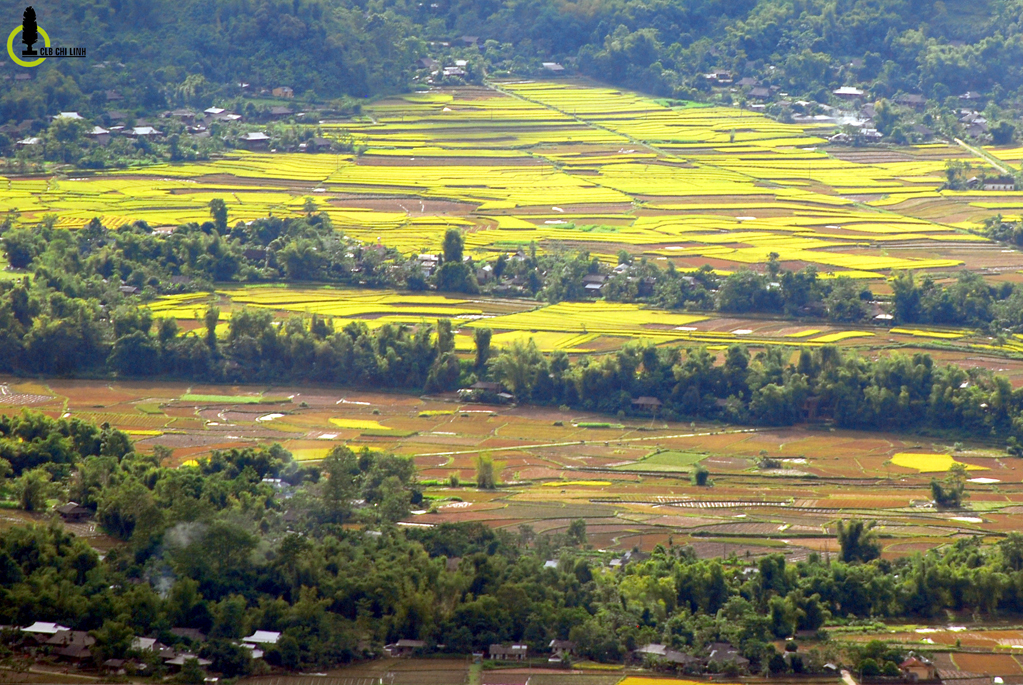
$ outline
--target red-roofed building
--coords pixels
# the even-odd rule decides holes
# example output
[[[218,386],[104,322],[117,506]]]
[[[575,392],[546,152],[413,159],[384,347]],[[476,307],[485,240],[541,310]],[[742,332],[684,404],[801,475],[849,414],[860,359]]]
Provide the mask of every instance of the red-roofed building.
[[[937,669],[931,661],[917,656],[911,656],[900,664],[900,669],[905,680],[909,682],[932,681],[937,680]]]

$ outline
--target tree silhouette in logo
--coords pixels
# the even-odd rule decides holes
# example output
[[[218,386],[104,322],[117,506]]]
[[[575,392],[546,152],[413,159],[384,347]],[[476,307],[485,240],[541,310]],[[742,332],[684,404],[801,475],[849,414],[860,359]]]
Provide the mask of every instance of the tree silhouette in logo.
[[[28,6],[24,11],[23,17],[22,38],[22,42],[27,48],[21,52],[23,56],[35,56],[39,54],[33,49],[33,45],[38,41],[36,14],[32,6]]]

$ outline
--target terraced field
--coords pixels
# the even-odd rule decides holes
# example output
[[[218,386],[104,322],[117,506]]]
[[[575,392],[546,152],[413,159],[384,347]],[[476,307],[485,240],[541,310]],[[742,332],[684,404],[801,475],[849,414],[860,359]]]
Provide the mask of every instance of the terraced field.
[[[207,306],[215,303],[221,311],[218,335],[225,334],[234,310],[245,307],[271,310],[277,320],[314,314],[333,321],[337,328],[355,320],[374,328],[388,324],[413,325],[450,317],[456,332],[456,350],[465,354],[474,352],[474,329],[485,325],[495,332],[491,343],[498,348],[517,340],[532,339],[542,352],[563,350],[571,354],[614,351],[631,341],[706,347],[717,353],[738,342],[757,350],[768,345],[782,346],[796,353],[800,348],[834,344],[873,354],[926,351],[940,361],[991,369],[1009,378],[1016,387],[1023,386],[1023,337],[995,339],[979,331],[934,326],[859,327],[816,323],[811,326],[781,320],[667,312],[634,304],[606,302],[569,302],[547,305],[530,300],[326,287],[262,285],[219,289],[215,292],[165,296],[148,305],[156,318],[176,318],[183,332],[203,334],[202,316]]]
[[[231,221],[300,213],[308,197],[348,235],[393,246],[406,253],[437,249],[444,231],[453,225],[468,230],[467,248],[485,258],[535,241],[542,250],[558,245],[586,249],[609,260],[620,249],[685,268],[707,263],[723,272],[764,260],[773,251],[789,266],[816,264],[823,272],[877,280],[897,269],[940,270],[964,266],[995,270],[1020,267],[1016,257],[964,230],[990,214],[1023,206],[1022,194],[940,191],[945,160],[970,156],[962,148],[927,144],[895,151],[827,149],[819,126],[786,124],[737,108],[690,106],[668,107],[632,93],[568,81],[495,83],[492,88],[461,88],[408,95],[373,103],[362,119],[323,123],[325,134],[360,144],[360,155],[234,153],[223,159],[69,178],[1,179],[8,187],[0,199],[0,211],[17,210],[26,223],[56,213],[59,226],[76,227],[97,215],[112,227],[139,218],[157,227],[207,219],[208,200],[219,196],[227,202]],[[990,153],[1014,165],[1023,155],[1020,150],[994,150]],[[973,157],[975,167],[989,166],[985,160]]]
[[[416,463],[432,504],[406,521],[417,525],[473,520],[513,531],[528,523],[538,532],[563,532],[574,519],[585,518],[591,544],[604,549],[651,549],[658,543],[692,544],[697,553],[708,556],[779,551],[795,559],[836,549],[836,521],[853,516],[877,521],[888,558],[947,543],[949,539],[977,535],[993,540],[1017,527],[1019,511],[1023,511],[1023,460],[1006,458],[1003,451],[979,444],[959,448],[908,436],[810,428],[760,429],[631,418],[608,424],[607,418],[578,411],[459,403],[452,398],[344,391],[320,387],[190,386],[184,384],[52,380],[45,384],[0,378],[5,413],[26,409],[108,423],[129,433],[140,451],[162,445],[172,449],[171,463],[185,468],[213,450],[279,442],[299,460],[320,460],[334,444],[406,455]],[[930,505],[929,479],[954,461],[968,466],[969,510],[949,512],[935,511]],[[501,488],[482,492],[471,486],[479,454],[493,458]],[[710,470],[711,487],[692,486],[690,476],[697,464]],[[763,470],[757,464],[765,451],[779,466]],[[470,485],[450,487],[451,475]]]

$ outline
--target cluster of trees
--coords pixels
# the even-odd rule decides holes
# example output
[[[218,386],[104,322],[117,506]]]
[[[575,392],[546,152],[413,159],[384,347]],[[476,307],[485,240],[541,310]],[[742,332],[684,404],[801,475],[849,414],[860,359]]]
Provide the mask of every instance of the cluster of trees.
[[[944,285],[936,283],[928,274],[920,278],[909,272],[898,274],[891,282],[892,292],[892,312],[897,322],[920,323],[973,327],[996,334],[1023,330],[1023,289],[1012,283],[989,284],[978,274],[964,270],[958,273],[954,281]]]
[[[1023,391],[1013,390],[1008,380],[983,369],[963,369],[954,365],[938,366],[928,354],[893,354],[873,361],[831,346],[802,351],[793,363],[782,349],[769,348],[753,357],[740,345],[730,346],[721,365],[707,349],[658,348],[634,344],[599,358],[582,358],[573,365],[562,352],[547,356],[539,353],[533,344],[519,343],[502,350],[488,365],[489,374],[509,387],[520,401],[581,407],[589,410],[630,413],[634,397],[653,396],[664,402],[659,414],[665,418],[702,417],[762,425],[786,425],[811,418],[832,420],[837,426],[873,430],[958,430],[973,436],[1021,437],[1023,433]]]
[[[395,253],[364,249],[360,243],[346,239],[333,228],[327,215],[314,212],[315,202],[307,200],[308,216],[285,219],[270,217],[247,223],[238,222],[230,228],[228,208],[221,198],[210,202],[211,221],[182,225],[168,235],[155,234],[145,222],[136,222],[111,232],[96,218],[80,231],[54,230],[52,215],[37,227],[13,228],[10,221],[0,229],[0,242],[12,268],[33,270],[37,281],[42,280],[66,294],[95,293],[102,282],[133,286],[141,290],[144,299],[158,293],[211,288],[213,282],[234,281],[244,282],[286,280],[393,285],[396,277],[378,268],[385,261],[394,264]]]
[[[19,625],[46,619],[91,632],[97,640],[93,655],[100,660],[129,654],[132,635],[152,635],[169,644],[183,642],[170,628],[191,627],[210,636],[199,652],[214,661],[213,669],[232,677],[260,669],[234,641],[257,629],[282,631],[282,638],[266,651],[266,663],[292,669],[322,668],[378,653],[383,644],[402,638],[427,640],[428,648],[466,654],[503,641],[523,642],[542,652],[550,639],[572,639],[580,656],[613,663],[645,643],[658,642],[699,655],[710,642],[726,640],[737,646],[756,672],[812,671],[838,656],[827,643],[797,659],[780,660],[770,641],[864,617],[932,617],[946,610],[971,610],[987,615],[1023,612],[1023,536],[1012,534],[996,545],[982,545],[979,539],[958,540],[947,550],[889,562],[880,560],[875,530],[855,520],[839,527],[839,556],[788,564],[780,554],[749,560],[697,558],[690,548],[667,545],[617,571],[604,565],[610,558],[587,547],[585,522],[575,521],[566,534],[536,535],[528,525],[513,533],[475,523],[408,529],[392,525],[416,505],[426,508],[413,465],[407,459],[336,448],[320,466],[298,466],[280,446],[217,452],[194,467],[167,468],[165,449],[142,455],[117,431],[27,413],[2,420],[4,451],[14,464],[48,471],[53,478],[49,495],[77,501],[94,511],[103,530],[125,541],[101,559],[88,545],[63,531],[60,524],[6,528],[0,536],[0,622]],[[51,463],[26,456],[45,433],[66,442]],[[864,671],[893,659],[875,645],[856,656]]]
[[[11,216],[0,229],[0,243],[12,268],[32,270],[40,281],[70,296],[96,295],[123,285],[139,288],[143,301],[159,293],[212,289],[214,282],[311,281],[383,287],[527,296],[551,303],[589,298],[585,278],[598,274],[608,278],[601,292],[609,301],[646,301],[668,309],[717,310],[734,313],[759,312],[823,318],[841,322],[862,321],[870,316],[870,291],[847,278],[821,279],[813,266],[794,272],[781,267],[776,253],[767,254],[766,273],[743,269],[721,280],[708,266],[687,275],[670,266],[662,270],[644,258],[637,260],[624,251],[619,254],[619,268],[615,272],[585,252],[573,253],[558,250],[538,255],[535,244],[513,255],[502,254],[488,263],[464,258],[464,238],[456,228],[446,232],[439,266],[429,274],[415,257],[407,259],[393,250],[377,246],[368,248],[339,234],[310,197],[304,217],[283,219],[272,217],[230,225],[228,207],[221,198],[210,201],[211,221],[182,225],[168,235],[156,234],[144,221],[109,230],[96,218],[81,231],[55,230],[52,216],[36,227],[14,228]],[[490,266],[487,278],[480,283],[477,268]],[[103,293],[100,304],[110,304]]]
[[[209,306],[203,314],[205,329],[182,335],[174,319],[157,319],[139,302],[159,290],[206,285],[215,280],[320,278],[383,285],[424,275],[418,263],[344,241],[321,214],[286,220],[270,218],[228,228],[226,206],[214,200],[211,223],[181,227],[167,237],[157,237],[140,225],[109,232],[96,221],[79,231],[8,229],[0,239],[12,264],[34,268],[34,279],[0,282],[0,371],[33,373],[147,375],[234,382],[314,380],[320,382],[431,391],[449,390],[486,379],[501,381],[521,402],[574,406],[606,412],[632,412],[632,398],[649,395],[663,401],[663,417],[703,417],[783,426],[812,416],[833,419],[839,426],[888,430],[945,429],[953,425],[967,435],[1023,438],[1023,394],[986,370],[936,366],[928,355],[894,355],[873,361],[828,348],[806,350],[791,364],[781,349],[769,349],[752,358],[741,345],[730,348],[722,365],[706,350],[629,345],[617,353],[570,362],[566,354],[543,355],[530,343],[491,351],[488,331],[478,331],[476,359],[461,360],[454,354],[454,334],[450,320],[414,326],[386,325],[371,331],[364,323],[295,317],[278,326],[267,309],[234,311],[226,335],[216,335],[219,311]],[[764,275],[745,270],[719,282],[708,269],[688,276],[639,263],[608,279],[608,298],[652,278],[651,299],[670,298],[685,305],[713,298],[721,311],[770,311],[798,315],[823,310],[839,320],[855,320],[867,296],[849,279],[820,280],[812,270],[786,271],[772,257]],[[898,321],[1017,327],[1023,324],[1017,302],[1023,296],[1010,284],[991,286],[965,271],[947,287],[906,274],[893,279],[894,305]],[[584,255],[522,255],[494,268],[536,274],[539,297],[575,297],[585,275],[604,268]],[[445,258],[431,280],[478,288],[470,263],[462,260],[461,236],[453,231],[445,242]],[[140,295],[124,294],[122,282],[142,289]]]

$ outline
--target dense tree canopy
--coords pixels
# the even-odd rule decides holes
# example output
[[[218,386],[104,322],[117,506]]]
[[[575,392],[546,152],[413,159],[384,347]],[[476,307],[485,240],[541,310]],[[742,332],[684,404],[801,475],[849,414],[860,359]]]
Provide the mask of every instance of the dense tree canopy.
[[[559,60],[597,78],[663,95],[692,97],[708,86],[702,74],[720,69],[764,79],[786,91],[825,98],[831,88],[850,83],[870,83],[873,98],[921,90],[936,101],[971,90],[1007,95],[1023,85],[1018,1],[976,4],[962,0],[933,3],[923,0],[853,1],[839,4],[818,0],[783,3],[776,0],[600,0],[581,4],[553,0],[416,2],[409,0],[230,0],[170,2],[166,0],[73,0],[48,6],[38,21],[62,45],[86,46],[90,57],[78,64],[42,65],[43,78],[53,82],[48,88],[17,87],[0,98],[0,115],[38,116],[64,109],[103,103],[106,89],[120,89],[133,107],[209,106],[213,97],[238,93],[241,81],[257,87],[291,86],[301,96],[362,97],[412,86],[420,57],[463,57],[469,62],[466,78],[478,80],[486,70],[493,74],[537,74],[542,61]],[[468,44],[462,36],[478,37],[478,44]]]
[[[411,506],[428,507],[410,459],[338,448],[319,466],[300,466],[279,446],[216,452],[193,467],[164,467],[167,450],[138,454],[122,433],[27,413],[0,419],[6,435],[69,434],[66,453],[35,467],[53,477],[55,491],[95,512],[101,528],[124,542],[101,559],[85,542],[66,533],[59,524],[9,527],[0,533],[0,621],[23,626],[37,620],[61,622],[96,637],[95,660],[129,654],[131,635],[152,635],[169,644],[189,645],[170,628],[192,628],[210,636],[200,650],[216,671],[233,677],[258,668],[233,641],[258,629],[283,632],[264,657],[269,664],[297,670],[323,668],[378,653],[383,644],[402,638],[426,640],[426,649],[465,654],[501,642],[523,642],[539,653],[554,639],[573,639],[579,656],[610,662],[651,641],[700,656],[711,642],[728,640],[750,660],[752,671],[791,672],[793,661],[778,661],[771,641],[863,617],[924,619],[964,610],[986,615],[1023,613],[1023,537],[1012,532],[996,545],[982,545],[979,539],[959,539],[946,549],[889,562],[878,559],[869,526],[855,520],[840,526],[841,558],[811,557],[793,564],[777,553],[757,559],[699,559],[689,547],[660,546],[619,569],[606,565],[612,555],[588,548],[585,521],[572,521],[565,533],[493,530],[480,523],[440,524],[431,528],[396,528]],[[797,668],[813,673],[840,656],[826,643],[803,654]],[[852,655],[853,660],[898,661],[898,653],[873,643]]]

